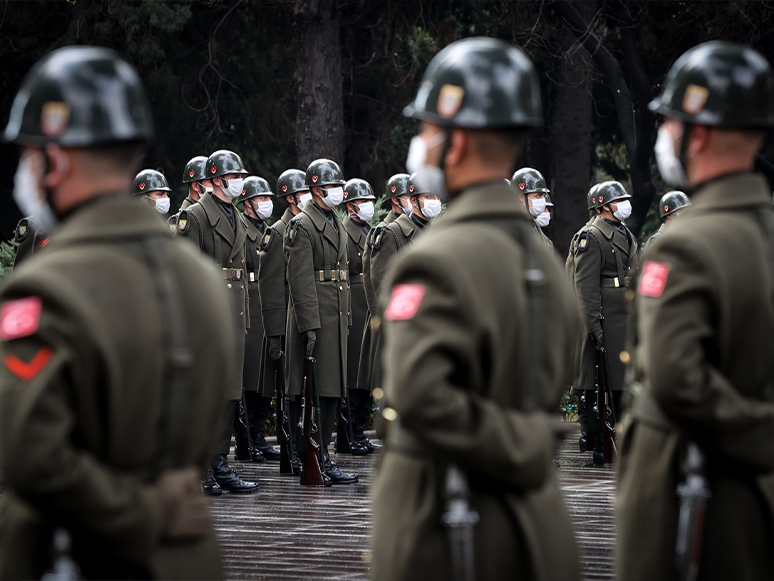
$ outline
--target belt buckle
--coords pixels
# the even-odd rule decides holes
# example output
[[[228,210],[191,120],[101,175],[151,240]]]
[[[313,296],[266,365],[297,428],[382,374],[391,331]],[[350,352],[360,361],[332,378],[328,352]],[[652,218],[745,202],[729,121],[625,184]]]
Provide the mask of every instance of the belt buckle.
[[[331,278],[330,280],[334,282],[337,280],[336,274],[336,270],[331,270]]]
[[[612,280],[614,280],[614,284],[615,288],[619,288],[620,284],[619,283],[619,279],[620,278],[616,277]]]
[[[241,280],[241,269],[232,269],[231,272],[231,277],[233,281],[237,281]]]

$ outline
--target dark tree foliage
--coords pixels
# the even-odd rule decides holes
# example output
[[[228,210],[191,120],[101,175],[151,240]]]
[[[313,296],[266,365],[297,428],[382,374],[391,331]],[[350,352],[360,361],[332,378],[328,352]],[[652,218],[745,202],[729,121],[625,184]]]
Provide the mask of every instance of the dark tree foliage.
[[[655,171],[652,153],[656,119],[647,112],[646,103],[656,95],[671,63],[690,46],[714,38],[749,43],[774,63],[774,44],[765,41],[774,24],[772,1],[640,1],[606,0],[562,2],[554,0],[495,1],[491,0],[227,0],[147,1],[132,0],[54,0],[0,3],[0,124],[4,126],[22,77],[45,52],[68,44],[95,44],[114,48],[137,68],[148,90],[158,133],[148,150],[145,166],[163,168],[175,190],[173,207],[185,196],[178,179],[188,158],[226,147],[240,153],[250,171],[273,182],[284,169],[303,166],[313,156],[336,156],[347,176],[368,179],[379,195],[388,176],[403,170],[409,141],[417,123],[402,117],[402,108],[412,99],[426,65],[439,49],[460,38],[482,35],[497,37],[524,49],[533,60],[541,78],[546,124],[532,134],[518,164],[534,167],[547,175],[557,209],[550,233],[562,253],[571,234],[586,221],[585,192],[597,179],[621,179],[635,194],[633,223],[645,236],[656,224],[651,199],[667,190]],[[0,239],[8,239],[19,216],[10,196],[17,159],[15,147],[2,145],[0,157]],[[569,10],[581,18],[568,22]],[[763,156],[771,161],[770,148]]]

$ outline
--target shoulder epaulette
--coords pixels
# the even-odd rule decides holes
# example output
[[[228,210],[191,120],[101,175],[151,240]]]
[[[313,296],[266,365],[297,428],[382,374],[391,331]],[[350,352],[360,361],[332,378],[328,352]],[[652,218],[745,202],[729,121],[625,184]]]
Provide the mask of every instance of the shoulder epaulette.
[[[23,241],[28,237],[30,228],[29,227],[28,218],[22,218],[17,225],[15,232],[15,239],[17,243],[21,243]]]
[[[178,213],[173,215],[167,220],[166,224],[172,234],[176,233],[177,227],[177,222],[179,215],[179,211]]]
[[[274,227],[268,227],[263,237],[259,246],[259,251],[264,252],[268,250],[271,244],[274,237],[276,231]]]
[[[291,220],[285,230],[284,239],[286,244],[291,247],[294,245],[297,238],[299,228],[303,229],[308,236],[313,251],[314,249],[314,240],[311,232],[307,226],[302,223],[301,214]]]
[[[180,235],[187,236],[190,231],[192,222],[196,224],[200,248],[203,248],[203,234],[199,218],[196,213],[189,209],[185,209],[180,211],[177,222],[177,233]]]

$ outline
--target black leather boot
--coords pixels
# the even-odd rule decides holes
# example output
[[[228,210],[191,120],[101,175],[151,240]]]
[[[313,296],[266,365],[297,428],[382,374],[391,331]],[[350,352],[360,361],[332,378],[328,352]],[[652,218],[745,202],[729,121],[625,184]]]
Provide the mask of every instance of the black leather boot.
[[[587,449],[587,436],[586,432],[581,432],[578,443],[579,447],[579,451],[582,453],[585,453]]]
[[[251,420],[250,426],[250,430],[253,446],[262,453],[264,459],[271,461],[279,461],[281,457],[281,452],[270,445],[265,438],[265,432],[268,420],[271,413],[271,398],[260,396],[256,393],[251,393],[249,398],[246,397],[248,409],[248,416]]]
[[[222,494],[222,490],[217,482],[214,477],[212,468],[209,468],[206,474],[205,480],[202,481],[202,490],[204,494],[213,496],[217,496]]]
[[[234,423],[235,451],[234,460],[241,462],[264,462],[264,457],[261,451],[257,449],[254,444],[251,448],[247,428],[241,415],[235,415]],[[239,407],[237,407],[237,414],[239,414]]]
[[[281,452],[272,446],[267,442],[263,433],[259,433],[254,436],[253,443],[256,450],[261,453],[264,459],[270,461],[279,461],[281,457]]]
[[[366,453],[372,453],[376,452],[382,448],[382,446],[374,443],[363,434],[362,434],[356,442],[363,447],[366,451]]]
[[[296,451],[294,449],[294,453],[292,461],[292,469],[294,475],[299,475],[303,468],[302,464],[298,456]]]
[[[323,471],[331,480],[332,484],[337,485],[344,485],[357,483],[359,480],[358,476],[354,474],[342,472],[335,463],[331,461],[328,451],[326,448],[323,452],[324,460]]]
[[[241,480],[232,468],[229,467],[226,455],[218,455],[218,461],[213,469],[215,479],[222,489],[232,493],[250,493],[257,492],[259,487],[257,483]]]

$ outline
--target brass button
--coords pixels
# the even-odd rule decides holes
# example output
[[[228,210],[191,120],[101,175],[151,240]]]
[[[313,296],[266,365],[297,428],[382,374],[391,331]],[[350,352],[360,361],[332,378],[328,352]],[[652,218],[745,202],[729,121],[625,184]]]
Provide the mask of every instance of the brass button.
[[[243,312],[240,312],[240,316],[243,316]]]
[[[232,288],[232,284],[230,283],[226,286],[228,286],[228,288]]]
[[[631,359],[630,354],[626,351],[622,351],[619,356],[620,359],[623,364],[627,365],[630,363]]]
[[[359,258],[361,255],[361,254],[359,251],[358,254]]]
[[[244,285],[241,285],[240,289],[241,287],[242,291],[244,289]]]
[[[229,260],[229,263],[232,263],[233,261],[234,260]]]
[[[343,286],[340,286],[340,291],[343,291]]]

